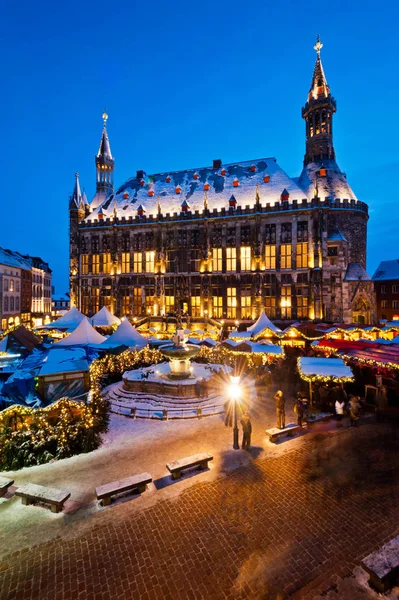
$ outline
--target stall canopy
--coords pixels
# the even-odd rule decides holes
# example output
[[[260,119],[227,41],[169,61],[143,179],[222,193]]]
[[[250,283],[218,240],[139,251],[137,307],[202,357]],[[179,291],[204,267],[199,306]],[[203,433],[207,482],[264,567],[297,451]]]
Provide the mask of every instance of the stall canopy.
[[[399,347],[398,343],[384,344],[378,344],[371,342],[352,342],[344,340],[324,340],[315,345],[316,349],[331,351],[347,359],[351,359],[360,363],[367,364],[371,366],[379,366],[396,369],[399,369]]]
[[[101,344],[101,348],[115,348],[121,346],[142,348],[148,343],[146,338],[139,333],[130,323],[126,317],[113,334]]]
[[[55,346],[59,347],[62,346],[85,345],[95,345],[100,344],[106,340],[106,338],[96,331],[89,322],[86,316],[81,322],[72,333],[65,338],[56,343]]]
[[[233,338],[252,339],[258,337],[263,333],[264,333],[268,330],[277,335],[281,334],[283,332],[278,327],[271,322],[263,310],[262,313],[254,324],[247,328],[247,330],[241,332],[234,330],[231,332],[229,337]]]
[[[301,378],[310,382],[316,381],[328,383],[329,382],[342,382],[353,381],[354,377],[350,367],[347,366],[341,358],[327,358],[305,357],[300,357],[298,360],[298,368]]]
[[[39,329],[57,329],[62,330],[73,331],[86,317],[75,307],[73,307],[68,311],[61,317],[57,320],[53,322],[43,326]]]
[[[248,340],[239,342],[235,342],[232,340],[225,340],[221,345],[234,352],[239,352],[263,354],[267,354],[279,356],[283,356],[283,350],[282,346],[273,345],[273,344],[269,342],[263,343],[256,343]]]
[[[91,319],[92,325],[96,327],[109,327],[115,324],[120,326],[121,320],[110,312],[104,305]]]

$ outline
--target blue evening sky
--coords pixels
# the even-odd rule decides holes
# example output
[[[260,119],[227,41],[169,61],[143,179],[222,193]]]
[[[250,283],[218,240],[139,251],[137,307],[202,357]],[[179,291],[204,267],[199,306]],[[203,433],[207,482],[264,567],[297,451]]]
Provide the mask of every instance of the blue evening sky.
[[[398,72],[397,24],[399,15],[398,4],[353,1],[322,3],[255,0],[247,3],[237,0],[109,2],[96,1],[22,2],[3,4],[0,37],[2,64],[1,124],[2,220],[0,246],[43,257],[53,269],[57,294],[68,290],[68,200],[73,188],[75,171],[79,171],[82,184],[91,200],[95,187],[94,157],[100,140],[103,107],[109,112],[108,127],[112,151],[116,160],[115,183],[119,185],[141,168],[149,173],[210,164],[215,157],[225,162],[273,156],[292,177],[300,174],[305,145],[305,126],[300,113],[308,92],[315,59],[313,47],[318,32],[324,44],[322,59],[327,78],[338,105],[334,123],[336,156],[358,198],[370,205],[368,270],[371,275],[381,259],[399,258],[397,246],[398,215],[396,189],[399,163]]]

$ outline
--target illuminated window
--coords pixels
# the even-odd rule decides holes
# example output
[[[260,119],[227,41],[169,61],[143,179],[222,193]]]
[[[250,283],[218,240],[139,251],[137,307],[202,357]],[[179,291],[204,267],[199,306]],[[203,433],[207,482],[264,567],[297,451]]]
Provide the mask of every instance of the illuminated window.
[[[136,273],[141,273],[142,271],[142,253],[140,252],[134,252],[133,259],[133,272]]]
[[[251,248],[248,246],[244,246],[240,248],[241,272],[242,271],[247,271],[251,269]]]
[[[298,243],[296,247],[297,258],[297,262],[296,264],[297,268],[307,268],[308,266],[308,243]]]
[[[265,290],[265,307],[267,315],[271,318],[275,318],[276,316],[276,298],[275,293],[272,289],[271,287],[266,287]]]
[[[134,288],[133,291],[133,313],[136,315],[141,314],[142,308],[142,292],[141,288]]]
[[[130,273],[130,253],[128,252],[122,252],[121,259],[121,272],[124,273]]]
[[[226,250],[226,271],[231,272],[236,272],[236,248],[234,247],[227,247]]]
[[[281,268],[282,269],[291,269],[291,244],[281,244],[280,248]]]
[[[266,245],[265,248],[265,269],[268,270],[275,270],[276,268],[276,246],[274,245]]]
[[[129,314],[131,312],[130,307],[130,296],[125,294],[126,295],[122,295],[121,308],[122,314],[125,315]]]
[[[251,296],[250,294],[246,295],[241,294],[241,299],[240,297],[241,303],[241,318],[248,318],[250,319],[252,315],[251,312]]]
[[[98,312],[99,308],[99,304],[100,290],[98,287],[93,287],[91,291],[92,301],[92,312],[94,313]]]
[[[89,296],[87,295],[83,295],[81,299],[81,311],[85,314],[87,315],[89,311]]]
[[[305,296],[297,295],[297,317],[300,318],[307,318],[308,316],[308,298]]]
[[[222,318],[223,316],[223,297],[221,296],[213,296],[212,300],[213,312],[213,317],[216,318]]]
[[[236,310],[237,306],[236,289],[235,287],[228,287],[227,290],[227,318],[231,318],[235,320],[237,311]]]
[[[14,291],[14,280],[10,280],[9,285],[9,291],[12,292]]]
[[[191,314],[193,317],[197,317],[201,316],[201,310],[200,308],[201,304],[201,300],[200,296],[192,296],[191,299]]]
[[[108,310],[112,311],[112,297],[110,296],[104,296],[102,300],[102,306],[107,308]]]
[[[215,271],[222,271],[222,248],[213,248],[212,251],[212,270]]]
[[[147,273],[154,273],[155,269],[155,253],[154,251],[150,251],[145,253],[145,269]]]
[[[93,254],[92,257],[92,274],[99,274],[100,272],[100,258],[99,254]]]
[[[281,317],[283,318],[287,318],[287,319],[291,318],[291,286],[285,286],[281,288]]]
[[[110,274],[112,266],[111,255],[110,253],[104,253],[103,256],[103,273],[106,274]]]
[[[174,311],[174,296],[172,295],[165,295],[165,310],[166,314],[175,312]]]
[[[88,254],[85,254],[81,255],[81,274],[83,275],[87,275],[89,272],[89,259]]]

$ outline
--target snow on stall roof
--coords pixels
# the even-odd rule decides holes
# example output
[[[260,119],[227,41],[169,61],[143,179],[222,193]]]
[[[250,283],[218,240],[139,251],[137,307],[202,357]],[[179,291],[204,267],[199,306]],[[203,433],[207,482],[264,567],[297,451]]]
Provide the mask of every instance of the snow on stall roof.
[[[376,281],[399,280],[399,259],[395,260],[381,261],[372,278],[372,279]]]
[[[327,358],[305,357],[300,357],[300,363],[301,369],[304,375],[309,377],[316,376],[322,376],[336,378],[344,378],[353,377],[351,369],[346,365],[342,359],[338,358]]]
[[[106,306],[103,306],[91,319],[91,323],[95,326],[102,327],[100,326],[106,327],[111,326],[114,324],[120,325],[121,320],[110,312]]]
[[[59,347],[61,346],[84,345],[93,345],[100,344],[107,339],[95,330],[89,322],[89,321],[85,316],[84,318],[72,333],[65,338],[56,343],[55,346]]]
[[[81,371],[87,371],[89,368],[89,363],[87,359],[86,353],[83,348],[57,348],[53,347],[48,354],[46,359],[38,374],[41,376],[46,375],[61,373]]]
[[[146,338],[139,333],[131,324],[127,318],[124,318],[114,333],[101,344],[100,348],[116,347],[124,345],[128,347],[136,346],[143,347],[148,343]]]
[[[267,329],[269,329],[276,333],[281,333],[281,329],[274,325],[271,321],[263,310],[261,314],[255,323],[246,330],[254,335],[258,335]]]
[[[125,183],[112,195],[99,204],[95,203],[96,207],[85,221],[92,221],[98,218],[98,213],[101,206],[106,216],[112,216],[116,199],[117,217],[136,217],[139,205],[143,206],[147,215],[156,215],[158,211],[158,196],[162,213],[180,213],[183,201],[189,202],[191,212],[204,210],[204,184],[208,183],[210,187],[207,193],[208,210],[228,208],[230,196],[234,195],[239,206],[254,206],[257,186],[261,204],[280,202],[281,194],[285,188],[290,193],[290,200],[295,199],[300,201],[306,196],[303,191],[276,162],[274,157],[226,164],[216,170],[212,166],[143,176],[144,185],[140,185],[141,178],[133,177]],[[265,175],[270,176],[270,182],[264,183]],[[234,186],[234,180],[238,180],[239,186]],[[224,168],[226,175],[220,174]],[[180,193],[175,192],[179,185]],[[255,165],[255,171],[250,170]],[[198,175],[197,180],[193,175]]]
[[[75,307],[73,306],[61,317],[55,321],[44,326],[39,329],[65,329],[72,330],[78,326],[86,317]]]

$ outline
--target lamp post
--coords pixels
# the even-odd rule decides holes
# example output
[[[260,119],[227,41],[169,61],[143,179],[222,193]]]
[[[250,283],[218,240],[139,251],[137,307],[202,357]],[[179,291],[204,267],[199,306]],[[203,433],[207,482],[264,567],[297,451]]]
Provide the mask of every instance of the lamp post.
[[[239,449],[239,435],[237,419],[237,406],[241,395],[240,382],[240,377],[234,376],[230,376],[231,383],[229,389],[231,401],[233,409],[233,449]]]

